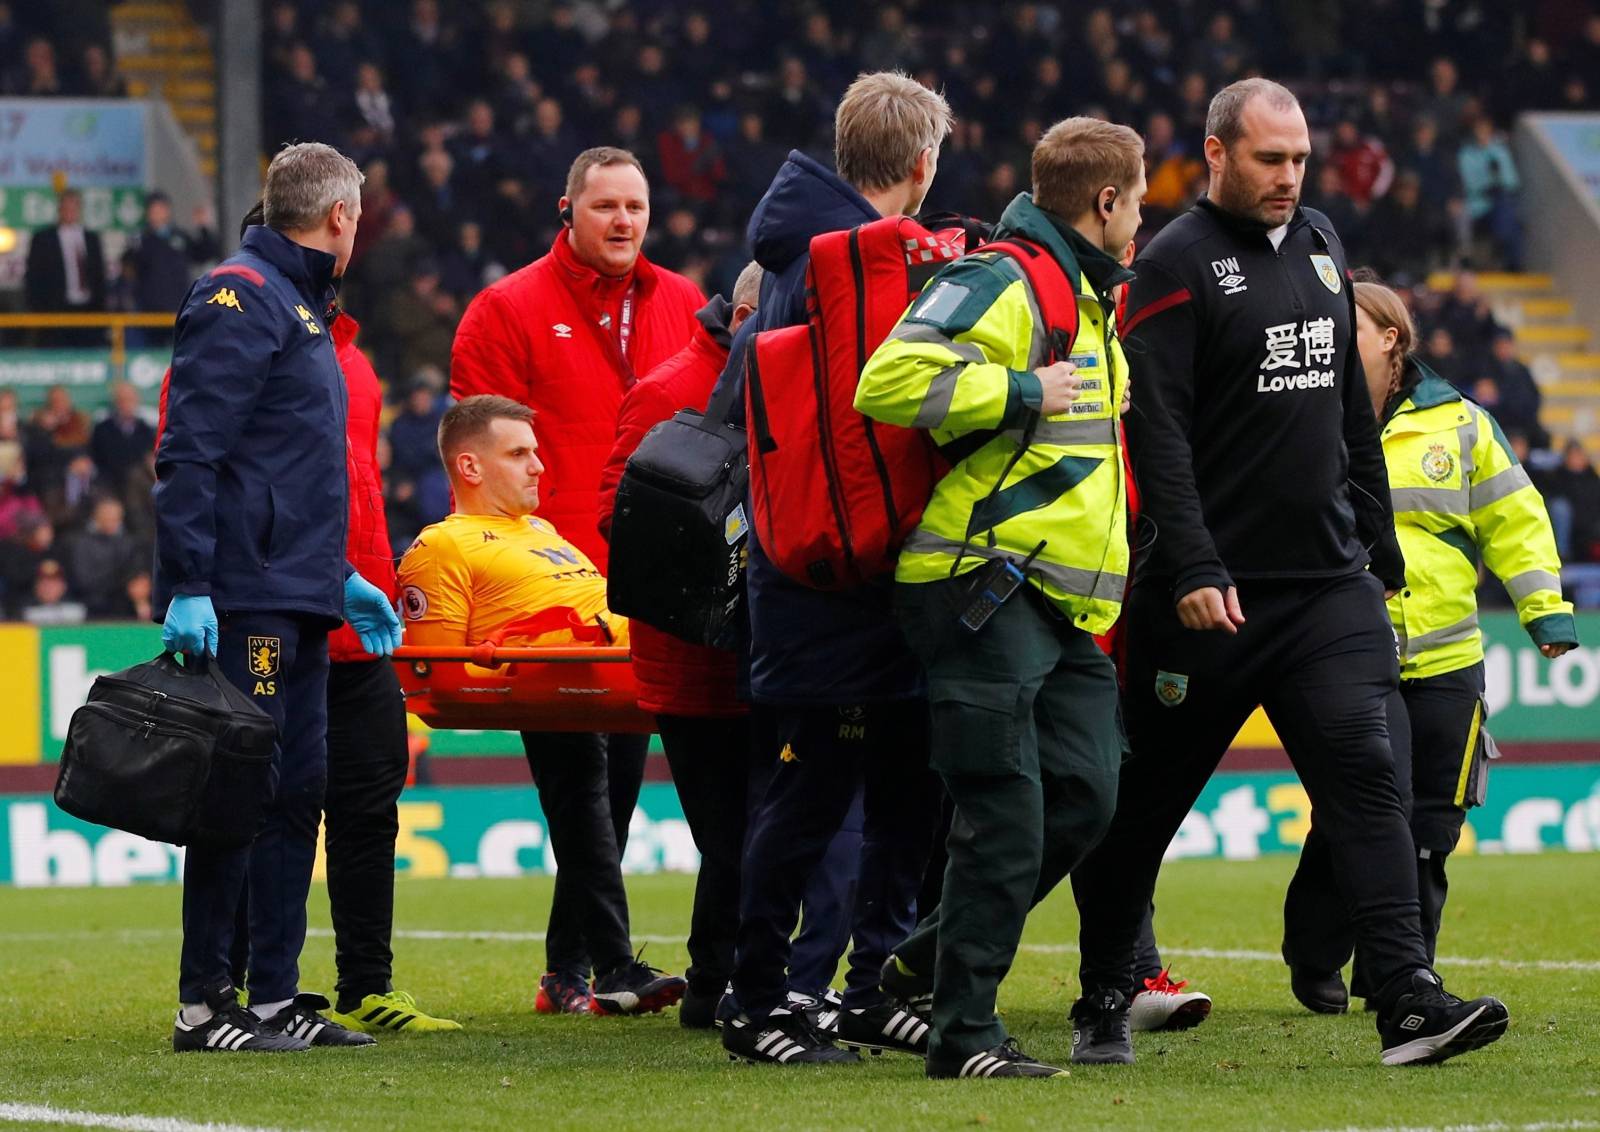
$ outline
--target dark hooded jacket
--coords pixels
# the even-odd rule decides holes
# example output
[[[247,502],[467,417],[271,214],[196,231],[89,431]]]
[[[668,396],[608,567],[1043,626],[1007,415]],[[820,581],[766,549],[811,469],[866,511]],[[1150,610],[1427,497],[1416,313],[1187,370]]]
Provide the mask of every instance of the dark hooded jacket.
[[[915,698],[923,694],[923,677],[892,618],[890,580],[843,592],[822,592],[786,579],[765,557],[752,529],[746,579],[750,625],[750,694],[757,702],[853,705],[869,701]],[[743,381],[746,353],[756,332],[802,324],[806,319],[804,290],[811,238],[820,234],[849,228],[881,218],[879,213],[860,193],[824,165],[796,150],[791,152],[751,217],[746,235],[765,274],[758,311],[747,320],[733,341],[729,362],[719,382]]]

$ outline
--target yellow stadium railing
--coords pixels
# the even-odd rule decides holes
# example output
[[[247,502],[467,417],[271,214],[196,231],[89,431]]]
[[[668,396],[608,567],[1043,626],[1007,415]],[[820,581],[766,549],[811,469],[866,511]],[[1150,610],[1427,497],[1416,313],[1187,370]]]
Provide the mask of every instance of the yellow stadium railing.
[[[0,314],[0,329],[91,329],[104,328],[110,330],[111,346],[111,362],[114,372],[122,373],[126,363],[126,329],[132,328],[170,329],[175,323],[175,314],[158,312],[140,313],[21,313]]]

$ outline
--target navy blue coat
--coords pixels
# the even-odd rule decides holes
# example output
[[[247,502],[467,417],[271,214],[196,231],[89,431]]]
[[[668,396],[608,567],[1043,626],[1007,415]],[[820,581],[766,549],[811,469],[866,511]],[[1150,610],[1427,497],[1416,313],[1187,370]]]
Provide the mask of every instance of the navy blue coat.
[[[347,394],[323,314],[333,298],[334,256],[295,243],[271,228],[248,228],[239,251],[192,285],[176,321],[176,341],[156,462],[156,553],[153,616],[159,622],[175,594],[210,595],[217,612],[254,610],[308,615],[335,623],[342,617],[348,519],[346,445]]]
[[[750,694],[757,702],[837,704],[916,697],[924,694],[923,674],[892,619],[890,580],[845,592],[819,592],[787,579],[765,558],[752,529],[746,578],[750,624]],[[765,273],[758,311],[739,329],[720,383],[743,378],[746,353],[755,332],[802,324],[806,321],[804,290],[810,240],[818,234],[845,229],[881,218],[878,212],[861,194],[824,165],[797,151],[791,152],[751,217],[746,235]]]

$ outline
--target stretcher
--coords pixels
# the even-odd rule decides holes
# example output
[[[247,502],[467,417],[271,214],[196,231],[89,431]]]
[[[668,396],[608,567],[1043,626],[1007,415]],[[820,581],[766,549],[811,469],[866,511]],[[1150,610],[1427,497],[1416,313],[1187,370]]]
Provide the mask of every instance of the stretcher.
[[[655,720],[637,705],[637,688],[627,647],[611,645],[605,628],[582,620],[565,607],[545,610],[511,623],[484,641],[456,646],[402,645],[392,654],[408,709],[430,727],[456,729],[648,733],[655,730]],[[559,646],[504,645],[505,639],[538,637],[556,631],[569,632],[576,644]]]

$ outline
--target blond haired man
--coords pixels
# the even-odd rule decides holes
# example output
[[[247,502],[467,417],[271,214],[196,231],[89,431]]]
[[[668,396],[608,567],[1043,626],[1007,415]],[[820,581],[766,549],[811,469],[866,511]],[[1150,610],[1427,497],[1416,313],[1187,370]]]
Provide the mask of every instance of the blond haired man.
[[[764,790],[757,786],[746,847],[732,993],[723,1005],[723,1046],[736,1057],[787,1065],[857,1059],[832,1041],[920,1054],[926,1050],[926,1024],[886,999],[878,985],[878,970],[892,948],[914,925],[914,900],[937,820],[937,786],[927,769],[926,709],[920,672],[893,623],[887,584],[839,594],[810,590],[787,580],[767,561],[752,534],[747,582],[751,625],[751,687],[760,726],[757,774],[771,773]],[[835,173],[803,154],[792,151],[754,212],[748,232],[756,259],[767,273],[760,306],[735,341],[722,380],[741,380],[752,333],[805,322],[805,278],[811,237],[891,216],[917,213],[930,187],[952,116],[943,97],[899,73],[863,74],[848,88],[836,112]],[[795,1008],[786,999],[785,968],[795,983],[802,956],[789,945],[804,892],[809,932],[820,909],[815,875],[833,883],[839,938],[853,941],[844,1004],[829,1032],[819,1027],[825,1015]],[[833,949],[805,980],[819,990],[829,982],[838,951]],[[840,834],[860,796],[861,846]]]
[[[1128,388],[1128,367],[1114,328],[1115,290],[1133,277],[1117,260],[1138,229],[1145,184],[1142,141],[1133,130],[1086,117],[1057,122],[1039,141],[1033,155],[1033,193],[1021,193],[1005,210],[995,235],[1052,259],[1076,298],[1076,331],[1032,282],[1043,277],[1009,253],[980,251],[941,271],[867,363],[855,398],[858,409],[889,424],[929,428],[935,444],[969,449],[939,484],[898,562],[896,603],[901,629],[927,670],[933,727],[931,760],[955,806],[941,910],[900,947],[884,978],[905,999],[912,972],[931,982],[933,1030],[926,1071],[933,1077],[1048,1077],[1062,1072],[1021,1053],[994,1011],[998,987],[1012,963],[1028,909],[1074,868],[1103,833],[1114,808],[1120,751],[1115,670],[1093,638],[1116,622],[1126,581],[1128,554],[1119,414]]]

